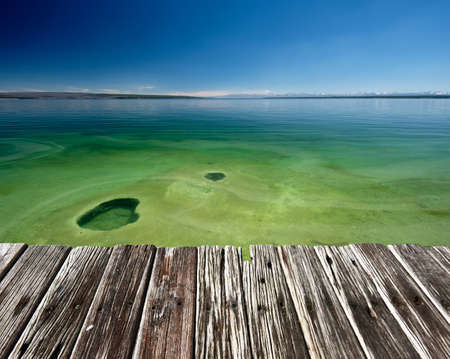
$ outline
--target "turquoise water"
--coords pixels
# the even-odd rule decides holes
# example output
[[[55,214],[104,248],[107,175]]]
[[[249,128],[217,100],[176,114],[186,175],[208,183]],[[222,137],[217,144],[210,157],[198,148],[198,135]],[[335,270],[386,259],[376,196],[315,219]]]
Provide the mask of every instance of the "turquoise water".
[[[450,99],[326,99],[292,100],[0,100],[0,240],[6,242],[83,244],[150,243],[167,246],[211,244],[246,246],[253,243],[290,244],[340,244],[356,242],[450,244]],[[79,227],[76,220],[101,203],[117,198],[137,198],[138,221],[120,226],[108,224],[113,230],[98,231]],[[226,177],[218,182],[204,177],[208,172],[221,172]],[[104,218],[122,217],[111,213]]]

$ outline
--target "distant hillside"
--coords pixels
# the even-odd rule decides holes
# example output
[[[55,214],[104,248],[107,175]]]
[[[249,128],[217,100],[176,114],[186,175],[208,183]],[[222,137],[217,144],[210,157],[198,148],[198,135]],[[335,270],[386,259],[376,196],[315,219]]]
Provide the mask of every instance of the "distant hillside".
[[[157,95],[135,94],[130,94],[88,93],[64,92],[0,92],[0,98],[23,99],[225,99],[314,99],[374,99],[378,98],[383,99],[414,99],[439,98],[450,99],[450,94],[420,93],[396,94],[378,94],[338,95],[326,94],[322,95],[304,94],[298,95],[294,94],[280,95],[253,95],[249,94],[243,95],[240,94],[212,97],[183,96],[175,95]]]
[[[27,99],[192,99],[200,97],[188,96],[162,95],[127,94],[116,94],[94,93],[85,93],[63,92],[0,92],[0,98]]]

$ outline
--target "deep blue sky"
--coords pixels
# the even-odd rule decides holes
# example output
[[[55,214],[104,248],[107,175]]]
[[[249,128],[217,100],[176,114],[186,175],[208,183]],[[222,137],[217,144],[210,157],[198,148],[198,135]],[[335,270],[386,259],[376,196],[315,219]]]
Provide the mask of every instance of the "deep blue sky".
[[[141,93],[208,92],[250,92],[345,93],[363,91],[401,91],[450,90],[450,1],[417,1],[413,0],[303,1],[234,1],[66,0],[53,1],[43,0],[2,0],[0,10],[0,90],[82,90],[97,91],[116,90]]]

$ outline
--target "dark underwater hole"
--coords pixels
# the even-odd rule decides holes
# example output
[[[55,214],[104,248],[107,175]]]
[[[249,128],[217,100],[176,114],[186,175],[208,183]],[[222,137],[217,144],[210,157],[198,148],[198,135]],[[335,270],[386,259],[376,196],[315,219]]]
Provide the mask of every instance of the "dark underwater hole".
[[[119,198],[102,203],[85,213],[77,220],[77,224],[81,227],[93,230],[99,230],[104,231],[116,229],[126,225],[137,221],[139,217],[139,214],[135,212],[136,208],[139,204],[139,200],[132,198]]]
[[[223,173],[219,172],[208,172],[204,177],[212,181],[218,181],[223,179],[227,176]]]

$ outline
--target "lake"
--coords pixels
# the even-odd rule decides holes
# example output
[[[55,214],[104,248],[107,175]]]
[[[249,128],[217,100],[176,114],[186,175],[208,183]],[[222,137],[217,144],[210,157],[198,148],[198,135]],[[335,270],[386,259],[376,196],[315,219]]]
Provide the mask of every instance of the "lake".
[[[152,243],[158,246],[196,246],[206,244],[231,245],[246,247],[250,244],[342,244],[362,242],[393,243],[418,243],[424,245],[450,245],[450,99],[302,99],[84,100],[19,100],[1,99],[0,104],[0,241],[36,244],[101,245]]]

